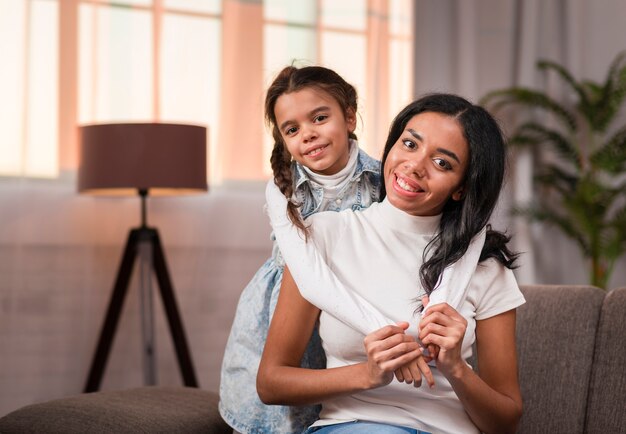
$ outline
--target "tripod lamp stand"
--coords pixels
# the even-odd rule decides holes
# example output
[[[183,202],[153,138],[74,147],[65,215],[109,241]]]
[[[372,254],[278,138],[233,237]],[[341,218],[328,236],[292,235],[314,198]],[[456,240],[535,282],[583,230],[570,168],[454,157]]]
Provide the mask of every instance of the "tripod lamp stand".
[[[130,230],[114,284],[113,290],[85,386],[84,392],[92,392],[99,389],[102,378],[135,262],[138,257],[140,265],[139,276],[144,374],[144,382],[148,385],[156,385],[156,373],[153,304],[151,277],[155,274],[185,386],[194,387],[198,385],[188,345],[158,231],[147,225],[146,201],[149,195],[174,195],[207,191],[206,156],[206,128],[192,125],[153,123],[121,123],[117,124],[94,124],[80,127],[81,139],[81,154],[78,175],[78,191],[85,194],[108,195],[138,195],[141,201],[141,225]]]

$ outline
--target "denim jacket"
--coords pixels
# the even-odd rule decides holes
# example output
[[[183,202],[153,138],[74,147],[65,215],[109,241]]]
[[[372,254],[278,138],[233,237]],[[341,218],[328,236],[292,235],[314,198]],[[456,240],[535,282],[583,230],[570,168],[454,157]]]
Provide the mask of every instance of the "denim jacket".
[[[256,391],[256,376],[271,319],[275,308],[283,275],[284,263],[277,244],[272,233],[273,246],[272,257],[267,260],[256,273],[241,294],[225,351],[221,373],[219,410],[225,421],[236,430],[245,434],[286,433],[301,433],[318,418],[320,406],[268,406],[261,402]],[[298,162],[292,166],[296,200],[302,205],[300,210],[303,218],[320,211],[338,211],[350,208],[356,210],[367,207],[379,199],[380,175],[380,163],[359,149],[356,169],[348,184],[340,191],[335,201],[328,204],[326,209],[320,209],[323,196],[323,188],[312,181]],[[326,362],[319,336],[315,330],[303,357],[301,366],[308,368],[325,368]]]

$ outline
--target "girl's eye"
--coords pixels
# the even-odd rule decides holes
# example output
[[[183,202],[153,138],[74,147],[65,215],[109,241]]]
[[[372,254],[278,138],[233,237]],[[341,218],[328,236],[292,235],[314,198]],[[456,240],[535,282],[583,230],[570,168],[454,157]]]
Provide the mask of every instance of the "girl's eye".
[[[402,142],[406,148],[413,149],[415,149],[417,146],[414,142],[408,139],[406,139],[402,141]]]
[[[294,134],[297,130],[297,128],[295,127],[291,127],[286,130],[285,131],[285,135],[290,135]]]
[[[328,115],[319,115],[315,117],[315,122],[321,122],[327,119],[328,117]]]
[[[445,170],[450,170],[453,168],[452,167],[449,162],[444,159],[440,158],[436,158],[433,160],[437,166]]]

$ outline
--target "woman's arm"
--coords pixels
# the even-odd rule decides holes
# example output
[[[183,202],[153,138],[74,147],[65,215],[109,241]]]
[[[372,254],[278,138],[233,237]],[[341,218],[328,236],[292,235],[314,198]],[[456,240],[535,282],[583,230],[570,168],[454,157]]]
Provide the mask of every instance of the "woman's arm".
[[[386,326],[367,335],[364,342],[368,356],[368,362],[345,367],[326,369],[310,369],[300,368],[300,361],[319,315],[320,311],[301,296],[287,267],[285,267],[279,298],[269,330],[257,377],[257,391],[262,401],[267,404],[300,405],[318,403],[326,399],[386,385],[392,380],[394,370],[421,356],[421,351],[417,342],[410,336],[403,332],[408,324],[401,326]]]
[[[440,349],[436,359],[438,367],[450,382],[466,411],[476,426],[484,433],[514,433],[522,411],[522,403],[517,374],[517,358],[515,344],[515,330],[516,310],[511,310],[487,319],[476,321],[478,375],[461,358],[461,345],[467,324],[465,319],[455,310],[445,303],[431,307],[422,320],[420,337],[424,345],[431,344],[438,345]]]

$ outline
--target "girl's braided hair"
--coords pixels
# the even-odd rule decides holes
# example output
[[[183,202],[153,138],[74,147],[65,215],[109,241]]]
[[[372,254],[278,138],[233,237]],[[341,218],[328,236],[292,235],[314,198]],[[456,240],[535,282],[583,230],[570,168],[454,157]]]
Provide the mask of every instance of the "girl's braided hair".
[[[288,200],[288,215],[292,223],[307,236],[308,232],[299,211],[300,204],[293,200],[294,188],[293,182],[292,157],[287,149],[277,124],[275,112],[276,102],[281,95],[299,91],[306,88],[311,88],[324,92],[336,100],[345,116],[351,112],[356,116],[357,108],[357,93],[355,88],[344,80],[341,76],[332,70],[321,66],[311,66],[299,68],[292,66],[287,66],[279,73],[268,89],[265,100],[265,117],[267,124],[271,127],[274,144],[270,160],[275,183]],[[349,132],[349,138],[358,139],[354,133]]]

